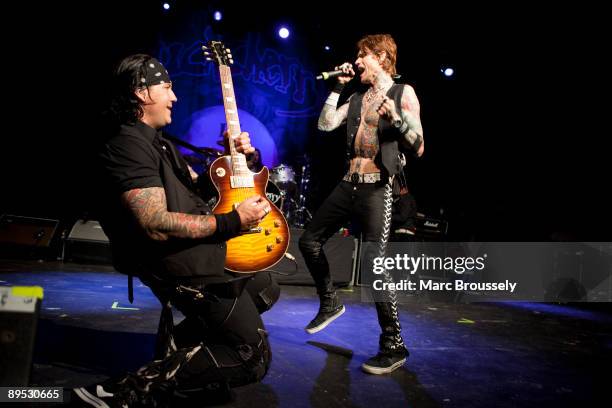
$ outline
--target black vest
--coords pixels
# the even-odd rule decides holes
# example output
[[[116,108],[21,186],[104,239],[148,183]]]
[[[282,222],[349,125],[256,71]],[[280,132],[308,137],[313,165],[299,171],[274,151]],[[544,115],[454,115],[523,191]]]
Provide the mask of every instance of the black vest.
[[[118,271],[132,275],[144,275],[155,272],[158,276],[166,277],[170,276],[181,279],[197,278],[209,282],[227,281],[228,276],[224,272],[226,252],[226,244],[215,235],[206,238],[196,239],[171,238],[166,241],[155,241],[143,234],[131,213],[119,202],[116,182],[109,176],[103,177],[104,205],[99,216],[103,227],[110,239],[114,265]],[[173,144],[166,139],[157,135],[151,140],[147,137],[142,137],[144,124],[143,125],[123,126],[116,137],[120,140],[126,138],[133,138],[135,143],[140,143],[150,159],[147,165],[158,168],[160,178],[164,189],[168,211],[197,215],[209,215],[211,210],[207,203],[194,191],[194,186],[190,176],[187,164]],[[113,143],[114,138],[108,143]]]
[[[400,141],[402,136],[397,128],[395,128],[389,120],[381,117],[378,124],[378,129],[379,151],[374,160],[379,166],[383,172],[383,176],[393,176],[397,174],[401,171],[400,155]],[[346,161],[347,167],[354,153],[354,149],[355,137],[359,128],[361,117],[361,111],[364,92],[357,92],[351,97],[347,117],[347,140]],[[400,84],[394,84],[388,91],[386,95],[394,101],[399,114],[401,114],[401,102],[404,86]]]

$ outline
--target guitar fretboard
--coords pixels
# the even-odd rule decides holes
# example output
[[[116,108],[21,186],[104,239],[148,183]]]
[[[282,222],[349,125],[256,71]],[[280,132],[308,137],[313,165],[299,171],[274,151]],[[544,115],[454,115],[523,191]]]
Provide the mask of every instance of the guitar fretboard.
[[[228,130],[230,137],[238,136],[241,132],[236,101],[230,67],[226,65],[220,65],[219,68],[225,113]],[[234,176],[232,178],[232,187],[249,187],[253,185],[253,180],[252,175],[247,165],[245,155],[237,151],[234,144],[229,142]]]

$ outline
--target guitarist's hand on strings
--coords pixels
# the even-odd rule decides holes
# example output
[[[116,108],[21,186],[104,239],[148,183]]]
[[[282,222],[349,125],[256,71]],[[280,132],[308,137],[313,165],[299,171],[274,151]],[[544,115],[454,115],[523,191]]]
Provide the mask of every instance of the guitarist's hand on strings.
[[[269,203],[263,197],[256,195],[246,199],[239,204],[236,209],[240,217],[242,229],[247,229],[256,225],[265,218],[271,210]]]
[[[253,153],[255,150],[250,143],[250,138],[248,132],[243,132],[236,136],[231,137],[227,130],[224,134],[224,144],[226,148],[226,153],[229,153],[228,139],[229,140],[233,139],[236,148],[239,153],[248,154]]]

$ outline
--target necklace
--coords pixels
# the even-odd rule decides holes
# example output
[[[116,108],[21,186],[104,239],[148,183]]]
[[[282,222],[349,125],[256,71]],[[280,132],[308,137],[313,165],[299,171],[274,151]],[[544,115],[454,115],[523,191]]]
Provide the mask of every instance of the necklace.
[[[372,87],[367,90],[367,91],[365,95],[365,99],[368,104],[370,103],[378,97],[380,93],[383,89],[383,87],[378,87],[376,88]]]
[[[373,85],[366,91],[365,98],[366,103],[370,103],[377,99],[381,93],[381,92],[385,91],[390,88],[390,87],[393,83],[392,80],[390,84],[386,81],[382,80],[378,85]]]

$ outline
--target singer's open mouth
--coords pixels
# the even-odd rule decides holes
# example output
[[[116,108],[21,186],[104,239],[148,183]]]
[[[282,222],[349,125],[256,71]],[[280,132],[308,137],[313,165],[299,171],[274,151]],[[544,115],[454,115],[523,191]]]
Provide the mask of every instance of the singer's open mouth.
[[[360,78],[363,78],[365,71],[365,67],[360,66],[356,66],[356,71],[360,76]]]

